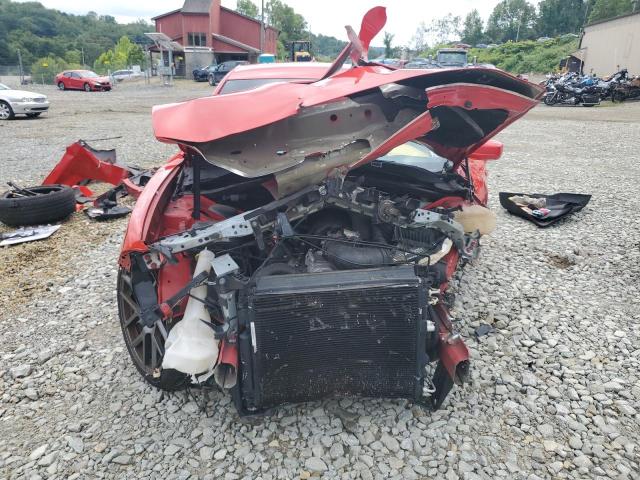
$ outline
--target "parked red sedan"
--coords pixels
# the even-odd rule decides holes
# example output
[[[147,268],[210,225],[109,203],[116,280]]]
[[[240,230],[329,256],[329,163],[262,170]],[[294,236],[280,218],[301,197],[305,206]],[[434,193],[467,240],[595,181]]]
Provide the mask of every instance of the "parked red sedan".
[[[55,82],[60,90],[73,89],[82,89],[88,92],[93,91],[110,91],[112,87],[109,77],[99,75],[92,71],[86,70],[70,70],[68,71],[64,71],[55,76]]]

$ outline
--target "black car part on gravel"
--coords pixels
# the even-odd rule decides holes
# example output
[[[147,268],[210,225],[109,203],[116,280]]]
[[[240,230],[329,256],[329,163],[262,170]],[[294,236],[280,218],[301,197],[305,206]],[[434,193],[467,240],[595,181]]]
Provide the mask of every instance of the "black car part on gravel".
[[[3,193],[0,197],[0,222],[10,226],[34,225],[51,223],[64,219],[74,212],[76,204],[75,191],[70,187],[63,185],[45,185],[26,188],[21,188],[12,184],[12,189]]]
[[[590,195],[569,193],[559,193],[551,195],[546,195],[534,193],[530,194],[503,192],[499,192],[499,197],[501,205],[512,214],[526,219],[534,223],[540,227],[546,227],[558,222],[563,218],[572,213],[579,211],[587,205],[591,197]],[[512,196],[521,196],[524,195],[535,198],[546,198],[546,208],[551,211],[542,219],[528,213],[510,199]]]

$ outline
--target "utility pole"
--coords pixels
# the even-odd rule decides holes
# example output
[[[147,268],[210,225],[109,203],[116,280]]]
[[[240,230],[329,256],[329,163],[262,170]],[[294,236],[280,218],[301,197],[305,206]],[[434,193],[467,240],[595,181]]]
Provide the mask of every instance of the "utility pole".
[[[84,68],[85,64],[84,50],[82,46],[81,48],[82,64]]]
[[[264,0],[262,0],[261,5],[261,12],[260,33],[260,54],[264,53],[265,34],[264,19]]]
[[[24,85],[24,73],[22,59],[20,50],[17,50],[17,53],[19,65],[19,70],[20,84],[23,85]]]

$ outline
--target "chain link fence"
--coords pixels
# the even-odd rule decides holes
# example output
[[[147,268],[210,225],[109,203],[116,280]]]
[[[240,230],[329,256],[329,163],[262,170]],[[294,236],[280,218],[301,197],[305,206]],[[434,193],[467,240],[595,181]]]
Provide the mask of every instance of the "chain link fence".
[[[13,86],[27,83],[31,83],[34,81],[39,81],[36,79],[32,79],[30,73],[30,67],[23,67],[22,72],[19,65],[0,65],[0,82],[3,83],[9,84]]]

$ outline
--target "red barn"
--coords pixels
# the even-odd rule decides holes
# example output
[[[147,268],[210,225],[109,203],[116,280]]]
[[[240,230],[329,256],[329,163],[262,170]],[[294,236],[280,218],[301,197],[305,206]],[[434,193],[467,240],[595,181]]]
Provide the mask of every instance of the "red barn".
[[[182,76],[201,65],[209,65],[215,59],[218,63],[228,60],[247,60],[254,63],[260,53],[276,53],[276,47],[278,32],[275,28],[268,26],[264,28],[263,44],[261,49],[261,22],[232,10],[221,6],[220,0],[185,0],[183,7],[154,17],[156,32],[163,33],[183,46],[184,52],[174,52],[174,61],[177,75]]]

